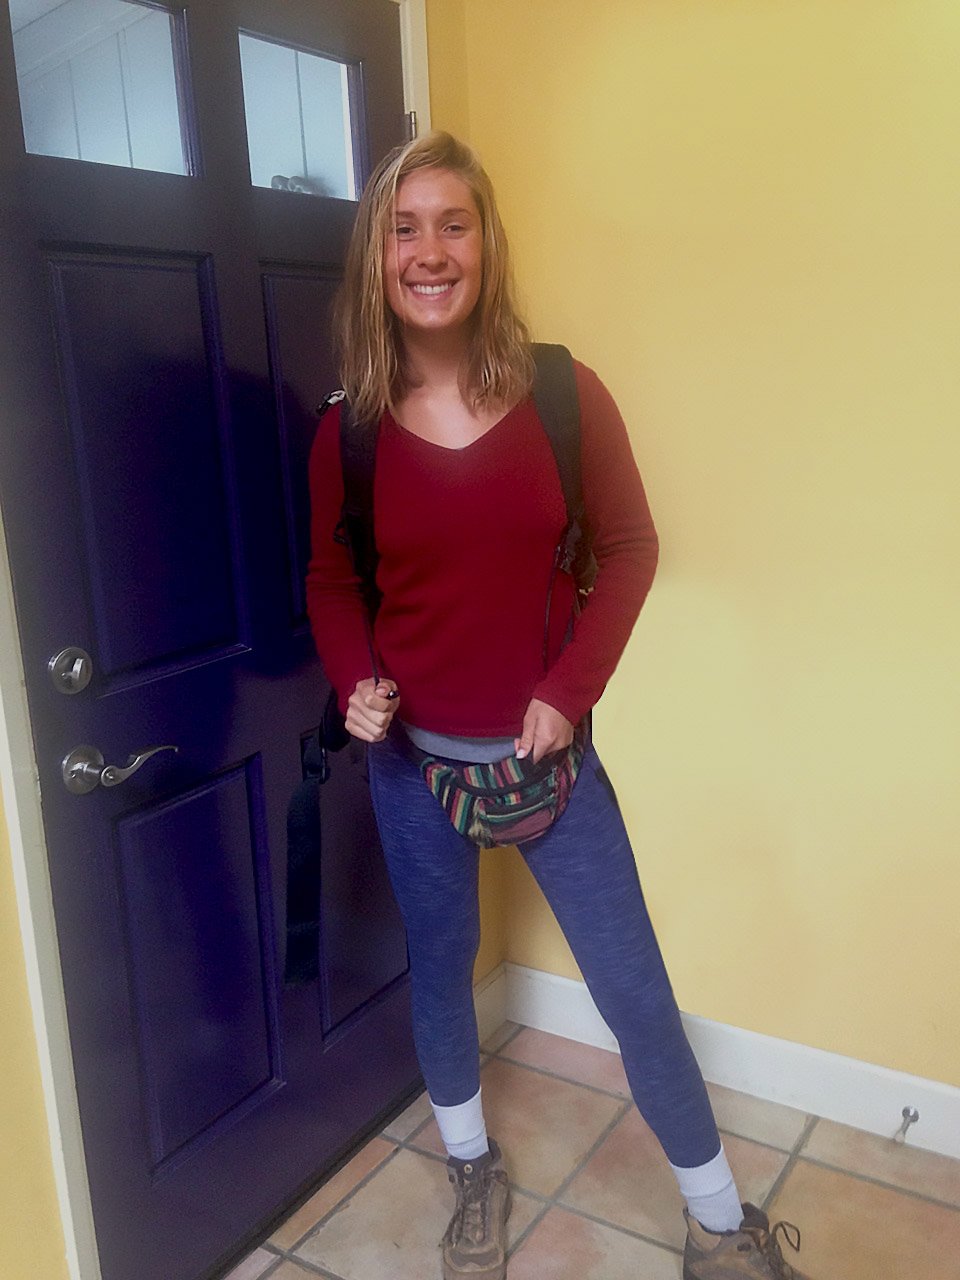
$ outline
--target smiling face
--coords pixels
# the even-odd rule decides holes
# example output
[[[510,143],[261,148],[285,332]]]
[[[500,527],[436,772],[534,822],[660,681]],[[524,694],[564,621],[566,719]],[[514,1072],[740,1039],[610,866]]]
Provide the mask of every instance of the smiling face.
[[[481,292],[483,231],[477,204],[467,183],[447,169],[429,168],[413,171],[398,185],[394,221],[388,229],[384,246],[383,281],[386,300],[404,328],[425,333],[466,336]]]

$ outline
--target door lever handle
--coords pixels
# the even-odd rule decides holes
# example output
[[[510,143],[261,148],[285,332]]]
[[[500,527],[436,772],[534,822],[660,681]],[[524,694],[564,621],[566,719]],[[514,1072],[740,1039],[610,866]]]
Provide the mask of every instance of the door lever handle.
[[[119,785],[139,769],[148,759],[162,751],[178,752],[179,748],[173,745],[165,745],[150,747],[128,758],[126,765],[107,765],[101,752],[96,748],[84,745],[72,750],[62,761],[62,776],[67,789],[74,794],[87,794],[99,785],[108,788]]]

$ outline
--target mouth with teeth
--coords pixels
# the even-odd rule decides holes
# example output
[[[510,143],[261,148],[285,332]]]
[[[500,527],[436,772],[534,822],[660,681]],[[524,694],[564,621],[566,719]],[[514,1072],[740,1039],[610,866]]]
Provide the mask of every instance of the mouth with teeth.
[[[453,280],[439,284],[422,284],[414,283],[407,286],[416,296],[428,298],[434,298],[443,296],[447,294],[453,289],[455,283]]]

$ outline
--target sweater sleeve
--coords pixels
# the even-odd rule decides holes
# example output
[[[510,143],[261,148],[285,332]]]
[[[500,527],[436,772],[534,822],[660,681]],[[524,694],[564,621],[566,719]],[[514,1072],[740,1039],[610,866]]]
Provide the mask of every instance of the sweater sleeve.
[[[316,647],[328,677],[336,690],[341,711],[345,712],[347,701],[359,680],[372,676],[368,639],[368,625],[358,577],[354,571],[348,548],[335,540],[334,533],[340,518],[344,495],[339,444],[340,407],[334,405],[321,418],[311,452],[309,464],[309,485],[311,509],[311,552],[306,581],[307,610]]]
[[[599,699],[620,658],[651,585],[658,561],[658,540],[626,428],[613,398],[595,374],[577,361],[576,376],[581,412],[581,471],[586,519],[593,536],[592,546],[599,568],[596,584],[574,626],[572,638],[534,692],[534,696],[559,710],[570,721],[576,724]]]

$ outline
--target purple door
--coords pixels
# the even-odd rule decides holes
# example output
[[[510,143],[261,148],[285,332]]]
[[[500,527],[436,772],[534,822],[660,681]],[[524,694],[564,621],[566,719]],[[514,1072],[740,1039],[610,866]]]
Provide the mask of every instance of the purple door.
[[[104,1280],[197,1280],[227,1260],[414,1084],[405,943],[379,854],[359,749],[332,758],[333,774],[321,793],[320,979],[292,987],[283,984],[287,803],[302,780],[304,746],[319,723],[327,686],[313,655],[304,613],[306,466],[315,403],[336,382],[327,317],[360,184],[374,162],[402,136],[399,10],[392,0],[194,0],[175,6],[114,0],[11,0],[0,12],[0,340],[6,421],[0,480],[34,732],[76,1077]],[[166,747],[124,777],[124,765],[152,747]]]

